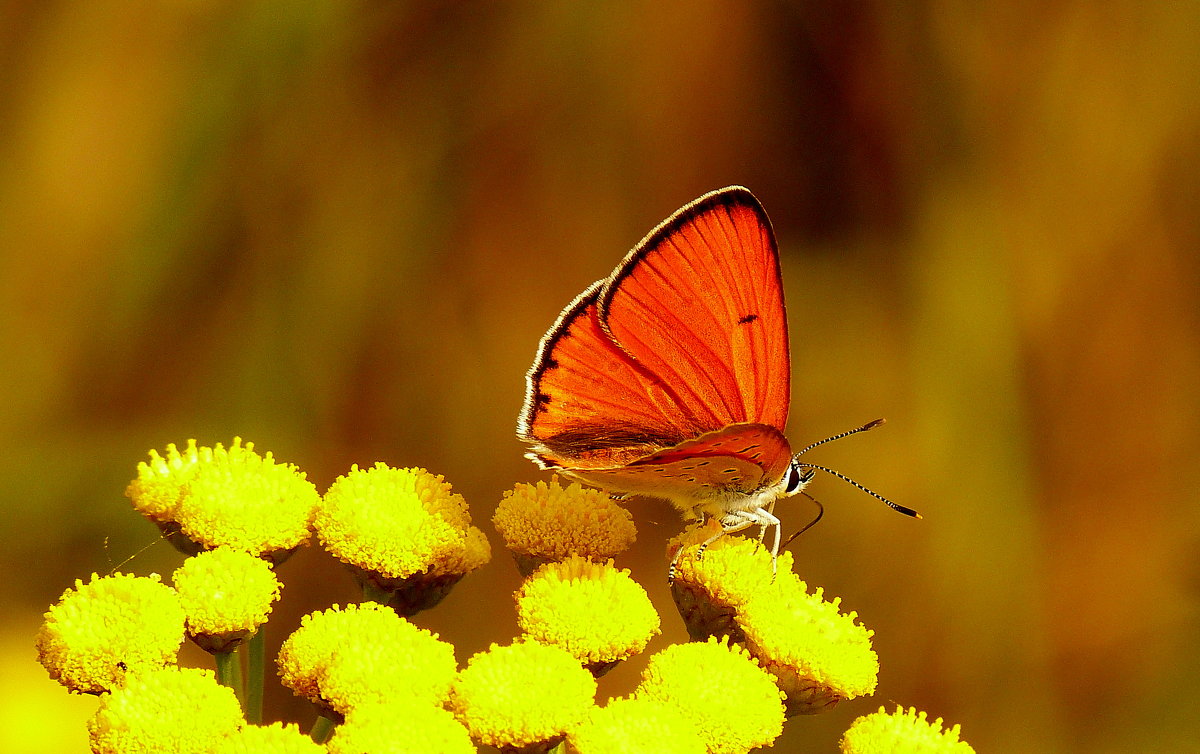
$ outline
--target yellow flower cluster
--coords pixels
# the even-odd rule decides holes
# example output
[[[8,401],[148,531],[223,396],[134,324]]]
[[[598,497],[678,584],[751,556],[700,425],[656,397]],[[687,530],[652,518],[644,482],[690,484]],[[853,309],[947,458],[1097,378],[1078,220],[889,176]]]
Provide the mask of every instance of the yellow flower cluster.
[[[341,608],[337,606],[305,616],[300,627],[283,643],[278,656],[279,673],[284,685],[320,707],[341,715],[371,703],[385,703],[397,697],[411,697],[432,705],[440,703],[446,698],[457,669],[452,646],[428,631],[416,627],[389,608],[370,602]]]
[[[738,613],[738,622],[745,634],[747,647],[779,681],[781,688],[786,692],[789,714],[818,712],[843,700],[871,694],[875,691],[879,667],[878,658],[871,645],[872,632],[857,622],[855,613],[841,614],[840,599],[825,602],[821,588],[809,595],[806,585],[789,573],[768,590],[745,604]]]
[[[97,694],[119,688],[127,674],[160,668],[174,662],[184,638],[185,614],[178,595],[155,575],[144,577],[117,573],[103,578],[93,574],[89,584],[77,581],[46,614],[35,641],[40,661],[52,677],[74,692]]]
[[[660,632],[660,620],[644,589],[631,578],[629,571],[616,569],[610,561],[599,565],[580,556],[572,556],[560,563],[548,562],[527,578],[516,594],[518,624],[528,638],[563,648],[590,668],[599,669],[642,652],[651,638]]]
[[[384,704],[373,704],[355,708],[338,728],[326,747],[329,754],[361,754],[366,751],[375,754],[474,754],[476,749],[466,728],[450,713],[442,708],[399,695]]]
[[[271,566],[265,561],[247,552],[226,547],[220,547],[189,557],[173,576],[175,587],[187,615],[187,630],[192,639],[211,651],[223,651],[231,645],[252,634],[268,619],[273,603],[278,599],[281,586]]]
[[[754,539],[725,535],[699,555],[698,544],[712,537],[714,522],[691,528],[675,541],[673,596],[694,642],[666,647],[649,656],[634,692],[597,704],[597,679],[612,667],[646,651],[662,623],[644,588],[611,560],[635,540],[632,516],[604,493],[554,481],[518,486],[505,494],[493,520],[515,558],[524,580],[514,595],[520,637],[475,654],[460,670],[452,646],[407,618],[436,604],[464,575],[489,561],[491,546],[472,522],[466,503],[443,478],[420,468],[354,467],[319,497],[300,471],[234,439],[233,445],[152,451],[127,491],[136,506],[190,555],[166,586],[159,578],[117,574],[75,583],[48,612],[35,642],[46,671],[72,691],[99,695],[99,709],[87,725],[93,752],[311,753],[472,753],[477,745],[535,754],[561,745],[578,754],[652,750],[666,754],[741,754],[774,744],[789,716],[822,711],[844,700],[874,693],[879,668],[870,630],[795,575],[790,553],[780,554],[775,574],[770,554]],[[262,676],[262,633],[282,588],[274,568],[311,533],[360,580],[365,601],[311,612],[282,644],[275,661],[282,684],[313,704],[322,716],[308,737],[291,724],[259,725],[253,689],[243,690],[236,648],[246,651],[249,678]],[[841,740],[843,752],[971,752],[958,730],[915,710],[882,711],[859,718]],[[174,665],[184,635],[217,656],[218,674]]]
[[[592,675],[580,666],[579,661],[565,650],[531,641],[522,641],[506,646],[495,645],[471,658],[455,680],[448,707],[468,728],[474,740],[489,746],[518,749],[545,742],[556,742],[585,718],[593,705],[597,684]]]
[[[522,575],[527,576],[539,565],[577,555],[596,561],[604,561],[625,551],[635,541],[636,533],[631,514],[602,492],[573,483],[563,488],[556,477],[549,482],[540,481],[535,484],[518,484],[510,491],[505,493],[493,517],[493,523],[515,558]]]
[[[707,641],[674,645],[652,656],[643,673],[643,681],[634,694],[666,703],[679,711],[697,728],[711,754],[747,752],[754,748],[769,745],[781,734],[784,720],[783,696],[773,680],[743,648],[724,639],[711,638]],[[731,700],[736,700],[733,714],[730,705]]]
[[[891,714],[882,707],[876,712],[860,717],[854,721],[841,740],[841,751],[845,754],[974,754],[974,748],[959,739],[960,730],[958,724],[944,730],[941,717],[929,722],[925,712],[899,707]]]
[[[87,724],[92,750],[97,754],[158,754],[164,752],[203,752],[240,728],[243,723],[241,708],[232,690],[217,683],[211,671],[170,666],[130,676],[124,685],[101,698],[100,708]]]
[[[313,513],[320,498],[314,486],[292,464],[277,464],[271,453],[260,456],[249,442],[243,445],[237,437],[230,446],[198,447],[192,439],[182,453],[171,443],[165,456],[151,449],[151,461],[138,464],[138,476],[125,490],[136,508],[170,534],[181,533],[187,540],[171,540],[187,552],[224,546],[282,559],[309,540]]]
[[[441,476],[419,469],[395,469],[379,463],[367,470],[354,466],[348,474],[338,478],[325,494],[315,516],[315,529],[324,548],[348,566],[364,584],[370,584],[378,593],[377,598],[390,602],[402,614],[411,615],[435,605],[464,575],[491,560],[490,546],[481,530],[471,525],[466,503]]]
[[[326,754],[326,748],[316,743],[309,737],[301,732],[295,724],[285,724],[277,722],[270,725],[246,725],[222,739],[209,750],[209,754]]]
[[[594,707],[586,719],[568,732],[568,740],[573,750],[579,754],[619,754],[625,752],[645,751],[651,743],[658,754],[706,754],[709,750],[705,740],[696,726],[686,716],[685,712],[673,705],[648,696],[635,696],[613,699],[603,707]]]
[[[786,696],[787,715],[820,712],[842,701],[875,692],[879,665],[871,643],[872,632],[856,622],[856,613],[841,614],[840,600],[824,601],[821,588],[809,595],[807,586],[793,573],[790,553],[780,555],[778,574],[772,575],[770,553],[756,540],[728,535],[714,542],[699,559],[693,553],[695,546],[687,543],[672,585],[673,594],[693,638],[726,635],[743,642],[764,668],[774,675]],[[696,533],[686,533],[694,542]]]

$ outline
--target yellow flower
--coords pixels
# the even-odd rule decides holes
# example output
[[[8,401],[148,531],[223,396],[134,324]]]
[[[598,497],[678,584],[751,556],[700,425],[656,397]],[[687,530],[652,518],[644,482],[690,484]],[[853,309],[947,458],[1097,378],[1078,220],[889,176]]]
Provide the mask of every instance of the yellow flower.
[[[211,671],[171,666],[130,676],[125,686],[101,697],[100,708],[88,722],[92,751],[98,754],[203,754],[223,738],[237,730],[243,723],[241,708],[232,690],[217,683]]]
[[[612,699],[604,708],[594,708],[586,720],[568,733],[571,750],[580,754],[634,754],[640,752],[659,754],[707,754],[707,746],[696,728],[683,712],[673,706],[648,697]]]
[[[311,519],[319,497],[314,486],[292,464],[277,464],[270,453],[262,457],[253,451],[253,443],[241,444],[240,438],[236,438],[228,450],[218,443],[214,448],[198,447],[192,439],[182,454],[173,444],[167,446],[167,457],[150,450],[151,461],[138,464],[138,476],[125,490],[137,509],[159,524],[172,541],[178,543],[178,539],[169,535],[179,532],[196,545],[191,551],[224,545],[256,554],[269,554],[280,560],[309,539]]]
[[[592,707],[597,686],[594,678],[566,650],[530,641],[522,641],[503,647],[493,644],[490,649],[471,658],[454,683],[448,708],[467,726],[476,742],[500,748],[521,748],[559,740],[567,730],[581,721]]]
[[[580,556],[572,556],[560,563],[548,563],[533,573],[516,593],[518,624],[529,638],[565,649],[596,673],[609,669],[617,662],[641,652],[652,637],[660,631],[660,620],[643,588],[630,577],[629,571],[616,569],[611,560],[603,564],[594,563]]]
[[[325,494],[314,521],[321,542],[328,551],[349,566],[361,578],[388,592],[400,592],[396,608],[406,616],[433,605],[465,574],[490,560],[490,547],[482,531],[471,525],[466,503],[441,476],[416,468],[395,469],[380,463],[365,471],[354,465],[349,473],[337,479]]]
[[[208,754],[326,754],[326,748],[314,742],[293,723],[287,725],[277,722],[266,726],[247,725],[223,739],[209,750]]]
[[[771,586],[773,580],[796,579],[792,570],[792,555],[788,552],[781,553],[778,559],[778,576],[773,573],[770,553],[754,538],[728,535],[716,540],[697,558],[698,546],[721,527],[711,518],[709,524],[690,527],[669,543],[669,549],[684,547],[682,554],[675,562],[674,578],[671,583],[672,596],[693,640],[702,640],[712,636],[728,635],[735,642],[743,641],[742,629],[734,619],[737,610],[759,592]]]
[[[116,688],[122,684],[126,674],[164,666],[175,661],[184,636],[184,611],[174,590],[161,583],[159,576],[142,577],[118,573],[101,578],[94,573],[88,585],[77,579],[74,587],[65,591],[58,602],[50,608],[36,638],[39,659],[50,675],[72,691],[96,694]]]
[[[820,587],[810,596],[805,584],[789,572],[787,579],[782,576],[771,588],[761,591],[739,609],[737,619],[745,634],[747,648],[763,667],[774,675],[785,694],[788,714],[811,714],[829,709],[840,701],[874,693],[880,664],[871,644],[872,632],[856,622],[856,613],[839,613],[840,599],[825,601]]]
[[[138,477],[127,486],[126,493],[138,511],[155,521],[174,521],[176,509],[186,493],[186,488],[202,466],[215,465],[214,450],[208,447],[197,447],[195,439],[190,439],[185,451],[181,453],[173,443],[167,445],[167,454],[164,458],[154,449],[149,450],[150,462],[139,462],[138,467]],[[242,446],[239,438],[235,438],[231,447],[226,451],[218,442],[217,447],[218,454],[235,458],[246,452],[252,452],[253,443]]]
[[[457,669],[452,646],[438,639],[436,635],[416,627],[387,607],[369,602],[348,607],[343,611],[337,606],[305,616],[300,627],[282,644],[277,661],[282,684],[321,707],[343,715],[360,705],[408,696],[433,704],[446,699]]]
[[[757,747],[770,745],[782,732],[784,713],[781,694],[772,676],[757,665],[744,649],[727,641],[711,638],[705,642],[695,642],[670,646],[650,658],[635,696],[654,699],[675,707],[696,726],[712,754],[745,753]]]
[[[198,645],[210,652],[227,652],[243,639],[255,633],[260,625],[266,622],[273,602],[279,598],[280,584],[273,570],[267,562],[249,553],[225,547],[220,547],[188,558],[172,578],[186,613],[188,633]]]
[[[383,703],[363,705],[351,711],[326,745],[329,754],[361,754],[366,751],[375,754],[473,754],[476,750],[465,727],[449,712],[431,704],[404,697],[399,697]]]
[[[523,576],[527,576],[539,565],[551,561],[560,561],[571,555],[579,555],[595,561],[607,560],[625,550],[635,541],[636,533],[631,514],[615,502],[605,493],[573,483],[564,489],[555,476],[549,483],[540,481],[533,485],[519,483],[510,491],[506,492],[493,517],[493,523],[516,558]]]
[[[941,717],[931,722],[926,719],[926,712],[913,709],[905,709],[898,706],[895,712],[887,713],[882,706],[879,711],[860,717],[854,721],[841,740],[841,751],[845,754],[973,754],[974,750],[969,744],[959,739],[960,729],[957,724],[944,731]]]

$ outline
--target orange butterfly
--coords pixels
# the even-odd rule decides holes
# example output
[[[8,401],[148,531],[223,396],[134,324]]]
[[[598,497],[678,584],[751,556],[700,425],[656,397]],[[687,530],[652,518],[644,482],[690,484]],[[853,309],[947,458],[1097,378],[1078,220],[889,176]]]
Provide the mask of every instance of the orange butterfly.
[[[834,471],[798,460],[801,454],[817,445],[877,426],[880,420],[813,444],[794,454],[784,433],[790,402],[790,355],[779,258],[772,227],[759,201],[745,188],[735,186],[708,193],[677,211],[636,245],[608,277],[589,286],[563,312],[543,338],[527,379],[527,393],[516,433],[532,447],[528,456],[540,465],[619,495],[635,494],[666,499],[686,515],[717,517],[723,530],[709,540],[752,526],[775,527],[773,557],[779,552],[780,521],[772,512],[777,499],[801,492],[818,469],[832,473],[912,516],[915,512],[884,499]]]

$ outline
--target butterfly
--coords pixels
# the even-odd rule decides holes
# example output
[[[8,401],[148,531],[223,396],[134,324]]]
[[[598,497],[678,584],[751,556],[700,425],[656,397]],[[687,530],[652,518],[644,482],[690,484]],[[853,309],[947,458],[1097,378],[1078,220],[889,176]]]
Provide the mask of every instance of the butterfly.
[[[781,521],[773,512],[775,501],[802,491],[819,469],[838,476],[910,516],[916,512],[887,500],[831,469],[800,461],[800,455],[818,445],[879,426],[881,419],[812,444],[794,454],[784,432],[790,404],[790,354],[780,261],[772,226],[760,202],[747,188],[732,186],[705,194],[668,217],[631,250],[609,276],[590,285],[566,307],[543,338],[527,377],[527,390],[517,429],[518,438],[531,446],[528,455],[537,464],[619,496],[638,495],[664,499],[694,519],[717,518],[721,530],[700,547],[700,551],[721,535],[759,525],[761,535],[774,528],[772,558],[778,557]]]

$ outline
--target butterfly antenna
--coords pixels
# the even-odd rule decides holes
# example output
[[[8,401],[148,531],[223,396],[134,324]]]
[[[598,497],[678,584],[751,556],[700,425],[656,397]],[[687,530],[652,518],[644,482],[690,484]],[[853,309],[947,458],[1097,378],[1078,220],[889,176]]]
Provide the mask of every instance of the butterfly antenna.
[[[843,474],[834,470],[820,465],[805,463],[799,464],[806,468],[822,471],[836,477],[884,503],[893,509],[904,514],[919,519],[923,518],[920,514],[914,510],[898,504],[890,500]],[[871,424],[866,427],[870,428]]]
[[[798,456],[818,446],[862,432],[872,429],[885,423],[885,418],[879,418],[859,427],[824,439],[810,444],[794,455]]]
[[[803,527],[788,537],[780,549],[786,549],[792,541],[814,526],[822,519],[824,512],[824,506],[817,499],[806,492],[801,491],[801,494],[817,506],[818,510],[816,517],[814,518]]]

